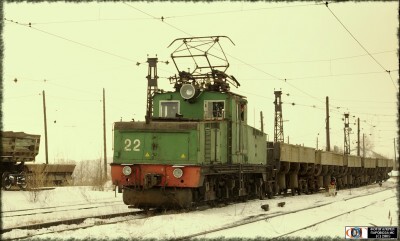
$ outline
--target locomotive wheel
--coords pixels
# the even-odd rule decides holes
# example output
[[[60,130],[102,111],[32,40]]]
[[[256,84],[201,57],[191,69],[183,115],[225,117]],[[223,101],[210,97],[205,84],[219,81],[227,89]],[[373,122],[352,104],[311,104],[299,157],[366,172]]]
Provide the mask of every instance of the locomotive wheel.
[[[2,176],[2,185],[5,190],[9,190],[11,188],[12,184],[12,183],[9,177],[9,173],[8,172],[4,172]]]
[[[273,186],[273,191],[272,195],[280,195],[280,189],[278,184],[277,186],[276,182]]]
[[[265,194],[264,185],[263,183],[259,188],[259,199],[261,200],[265,200],[266,192]]]
[[[27,186],[27,184],[25,172],[21,172],[20,176],[21,174],[24,178],[25,176],[25,182],[21,184],[19,184],[19,188],[22,190],[26,190]]]
[[[307,182],[307,180],[304,185],[304,193],[308,195],[310,194],[310,188]]]
[[[27,186],[27,185],[26,181],[24,184],[20,184],[19,186],[21,190],[26,190]]]

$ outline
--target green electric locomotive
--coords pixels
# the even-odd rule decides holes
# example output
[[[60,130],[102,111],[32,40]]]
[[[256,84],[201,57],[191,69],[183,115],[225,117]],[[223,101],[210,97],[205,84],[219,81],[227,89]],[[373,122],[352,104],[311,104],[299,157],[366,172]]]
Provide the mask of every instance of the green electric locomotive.
[[[179,38],[172,43],[181,42],[171,56],[179,74],[170,78],[174,91],[165,92],[157,88],[157,58],[148,58],[149,63],[146,122],[115,122],[114,127],[114,154],[111,166],[112,182],[123,194],[124,203],[132,207],[145,209],[152,208],[186,208],[205,203],[226,202],[251,198],[265,198],[291,189],[291,194],[317,192],[322,187],[328,188],[331,177],[336,177],[338,188],[363,185],[386,180],[388,172],[392,170],[392,160],[365,158],[316,150],[312,148],[280,142],[268,142],[265,133],[247,124],[247,101],[245,97],[230,91],[231,86],[238,87],[239,83],[234,77],[226,73],[229,64],[220,45],[220,39],[231,40],[225,36]],[[192,71],[180,68],[180,64],[188,60],[194,60]]]
[[[137,207],[167,207],[172,206],[185,207],[204,201],[255,196],[263,197],[267,179],[266,152],[266,134],[252,127],[247,124],[247,101],[245,97],[229,91],[230,85],[239,86],[238,81],[232,76],[228,76],[224,71],[229,63],[214,65],[208,60],[210,53],[205,52],[197,57],[206,58],[207,66],[199,66],[192,72],[179,71],[179,76],[171,77],[176,91],[167,92],[153,91],[149,105],[152,111],[148,111],[146,122],[115,122],[114,127],[114,160],[112,166],[113,183],[123,190],[124,203]],[[205,46],[219,45],[219,40],[224,36],[179,39],[185,43],[184,47],[190,50],[190,46],[207,45]],[[187,56],[178,50],[171,56],[176,65],[176,60]],[[150,68],[148,78],[151,89],[151,76],[156,77]],[[210,70],[203,74],[198,71],[206,67]],[[218,53],[224,55],[222,49]]]

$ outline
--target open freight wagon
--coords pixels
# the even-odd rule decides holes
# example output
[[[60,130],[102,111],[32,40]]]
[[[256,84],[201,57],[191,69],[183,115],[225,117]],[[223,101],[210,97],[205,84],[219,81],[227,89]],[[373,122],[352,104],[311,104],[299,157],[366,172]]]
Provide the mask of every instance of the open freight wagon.
[[[0,153],[1,157],[0,162],[0,166],[1,184],[3,189],[8,190],[15,186],[19,186],[22,190],[30,187],[35,188],[42,186],[63,185],[70,183],[72,174],[76,165],[70,164],[33,164],[39,151],[40,141],[40,135],[36,135],[19,132],[5,131],[7,132],[1,132],[1,137],[2,143]]]

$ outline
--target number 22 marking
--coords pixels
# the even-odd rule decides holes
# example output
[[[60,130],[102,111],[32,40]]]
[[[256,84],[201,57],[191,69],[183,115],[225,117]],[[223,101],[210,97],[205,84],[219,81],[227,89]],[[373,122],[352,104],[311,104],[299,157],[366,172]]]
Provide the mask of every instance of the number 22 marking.
[[[139,139],[135,139],[133,142],[133,149],[131,149],[132,141],[129,139],[125,139],[124,144],[125,142],[125,145],[124,150],[127,151],[140,151],[140,149],[139,148],[141,143]]]

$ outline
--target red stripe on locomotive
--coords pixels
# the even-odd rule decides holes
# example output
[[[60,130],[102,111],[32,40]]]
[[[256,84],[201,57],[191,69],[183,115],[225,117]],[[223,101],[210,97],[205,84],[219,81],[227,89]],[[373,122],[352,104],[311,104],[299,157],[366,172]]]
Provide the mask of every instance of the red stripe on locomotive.
[[[156,178],[160,178],[160,181],[153,186],[168,187],[199,187],[200,183],[201,171],[201,166],[179,166],[161,165],[139,164],[134,164],[136,165],[112,165],[111,168],[112,181],[114,185],[123,186],[146,186],[146,176],[149,178],[153,177]],[[177,168],[182,169],[183,174],[180,178],[176,178],[173,174],[173,171]],[[123,174],[123,168],[126,166],[130,166],[132,170],[131,174],[127,176]]]

